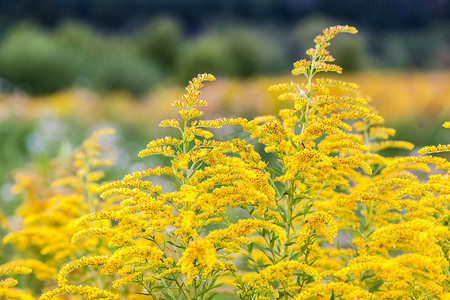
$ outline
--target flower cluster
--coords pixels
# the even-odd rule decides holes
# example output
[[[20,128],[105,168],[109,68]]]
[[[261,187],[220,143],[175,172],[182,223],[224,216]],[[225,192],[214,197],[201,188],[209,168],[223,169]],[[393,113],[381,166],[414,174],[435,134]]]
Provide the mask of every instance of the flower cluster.
[[[450,151],[450,145],[427,146],[419,150],[417,156],[393,157],[382,155],[384,149],[397,148],[409,151],[415,147],[406,141],[389,140],[396,132],[382,125],[384,120],[370,104],[370,100],[359,93],[357,84],[328,78],[315,78],[321,72],[343,72],[327,49],[331,40],[339,33],[357,33],[351,26],[335,26],[324,30],[315,40],[315,47],[305,51],[309,58],[295,62],[292,74],[305,76],[302,82],[291,81],[270,86],[268,90],[280,93],[278,99],[292,104],[287,108],[281,109],[278,116],[262,116],[249,120],[242,118],[201,119],[206,101],[200,98],[203,82],[215,80],[211,74],[201,74],[188,83],[185,95],[171,103],[177,109],[180,117],[161,121],[160,126],[175,130],[176,134],[150,141],[138,157],[161,156],[160,165],[127,174],[120,180],[98,185],[94,183],[102,174],[89,168],[100,164],[95,138],[84,143],[84,150],[76,156],[77,175],[57,183],[75,183],[71,194],[54,194],[51,201],[24,206],[20,212],[25,218],[23,232],[11,234],[6,240],[26,249],[37,245],[42,255],[51,254],[61,263],[65,257],[71,259],[58,270],[57,284],[46,291],[40,299],[49,299],[63,294],[93,299],[136,299],[140,297],[155,299],[213,299],[217,293],[234,294],[235,299],[247,300],[268,299],[450,299],[450,161],[435,153]],[[216,139],[214,134],[224,126],[240,127],[264,148],[266,161],[247,140],[237,138],[225,140]],[[0,275],[31,272],[32,262],[0,266]],[[20,291],[12,290],[17,281],[10,278],[0,281],[0,297],[19,297]],[[21,189],[31,189],[33,180],[24,176],[18,179]],[[35,203],[38,193],[30,193],[28,202]],[[65,232],[50,236],[56,225]],[[37,223],[48,230],[36,233]],[[95,188],[104,201],[99,201],[93,193]],[[31,242],[22,238],[34,235],[36,239]]]
[[[187,93],[178,100],[173,101],[172,106],[179,108],[180,118],[163,121],[160,125],[174,127],[180,131],[180,138],[167,137],[151,141],[138,156],[161,155],[171,159],[169,166],[160,166],[126,175],[122,180],[105,184],[98,189],[102,197],[119,199],[119,206],[85,215],[75,222],[75,226],[85,226],[89,222],[107,221],[104,226],[81,229],[74,236],[72,241],[89,240],[91,236],[104,236],[115,249],[110,255],[99,257],[85,257],[64,266],[58,274],[60,289],[48,292],[46,296],[59,294],[67,281],[66,276],[70,271],[83,265],[91,265],[91,259],[95,259],[97,267],[102,268],[102,273],[119,275],[113,287],[135,284],[142,286],[144,293],[170,299],[197,297],[216,287],[217,278],[236,271],[235,265],[229,263],[244,243],[240,239],[256,230],[262,230],[273,236],[284,233],[270,221],[280,219],[276,212],[275,191],[270,182],[270,174],[263,171],[266,166],[251,145],[240,139],[225,141],[214,140],[212,132],[207,128],[219,128],[228,122],[223,119],[206,121],[196,119],[204,114],[199,108],[206,105],[206,101],[199,99],[203,82],[215,80],[212,75],[202,74],[192,80],[186,89]],[[152,176],[167,176],[175,186],[175,190],[168,190],[152,184]],[[237,221],[235,212],[239,208],[243,213],[243,219]],[[215,229],[224,225],[228,228]]]
[[[99,140],[104,136],[114,134],[113,129],[101,129],[92,134],[74,154],[71,160],[65,161],[52,161],[52,173],[30,166],[29,171],[18,173],[15,178],[17,182],[12,191],[24,195],[24,202],[19,208],[17,213],[23,220],[19,228],[4,237],[3,242],[12,244],[19,251],[19,257],[34,258],[34,260],[16,260],[11,263],[29,268],[38,280],[44,282],[47,287],[55,286],[57,267],[86,253],[95,252],[108,253],[107,244],[99,239],[95,239],[82,243],[75,244],[71,242],[72,236],[78,231],[73,226],[73,222],[85,214],[97,210],[103,205],[110,205],[99,201],[96,191],[99,181],[104,177],[102,167],[111,165],[111,161],[107,157],[106,149],[100,145]],[[46,272],[42,273],[45,267]]]

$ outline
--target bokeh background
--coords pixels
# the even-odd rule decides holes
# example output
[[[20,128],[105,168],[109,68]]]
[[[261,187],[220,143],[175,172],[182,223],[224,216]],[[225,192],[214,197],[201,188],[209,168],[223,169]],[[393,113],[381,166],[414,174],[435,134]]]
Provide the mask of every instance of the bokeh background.
[[[330,50],[344,70],[343,79],[358,83],[363,93],[371,96],[373,105],[386,117],[387,124],[397,129],[397,138],[411,141],[419,147],[431,144],[450,143],[450,136],[440,125],[450,119],[450,3],[446,0],[379,0],[375,1],[355,0],[189,0],[0,0],[0,203],[3,211],[10,215],[21,199],[11,193],[14,172],[32,162],[49,169],[51,158],[68,156],[95,128],[107,126],[116,128],[118,133],[115,139],[116,163],[109,176],[117,179],[128,172],[146,164],[145,160],[137,160],[136,155],[150,139],[165,134],[156,126],[160,120],[173,113],[168,104],[181,95],[188,80],[200,72],[211,72],[219,79],[206,87],[204,97],[209,103],[207,117],[226,116],[241,116],[250,117],[260,114],[275,113],[279,105],[267,90],[268,85],[290,78],[291,63],[303,57],[305,50],[313,45],[312,39],[324,28],[333,25],[354,25],[360,30],[357,36],[345,35],[337,37]]]

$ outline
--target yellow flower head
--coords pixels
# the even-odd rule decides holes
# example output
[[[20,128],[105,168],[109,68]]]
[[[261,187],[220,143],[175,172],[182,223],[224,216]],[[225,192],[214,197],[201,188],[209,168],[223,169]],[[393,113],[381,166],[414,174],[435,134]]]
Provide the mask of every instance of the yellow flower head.
[[[205,239],[201,238],[190,243],[187,248],[183,253],[177,265],[181,268],[181,273],[187,275],[187,284],[191,284],[194,279],[205,279],[217,266],[220,270],[224,265],[217,259],[216,250],[211,242]]]
[[[319,237],[323,237],[328,243],[333,244],[333,239],[337,233],[337,227],[335,222],[333,216],[328,213],[320,211],[306,217],[304,221],[304,228],[301,230],[310,230],[315,236]]]

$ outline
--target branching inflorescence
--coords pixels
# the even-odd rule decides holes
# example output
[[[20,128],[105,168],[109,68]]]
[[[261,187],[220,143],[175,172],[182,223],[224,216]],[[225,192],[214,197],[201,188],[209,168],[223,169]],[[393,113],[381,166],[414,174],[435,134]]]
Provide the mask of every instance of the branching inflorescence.
[[[215,80],[211,74],[202,74],[193,79],[186,88],[187,93],[171,104],[179,110],[179,117],[162,121],[159,126],[175,128],[178,134],[151,141],[138,157],[157,155],[165,157],[168,164],[127,174],[121,180],[101,185],[97,190],[108,204],[98,211],[87,213],[71,223],[77,231],[72,238],[73,244],[94,239],[108,240],[109,250],[78,257],[62,267],[57,275],[58,286],[42,295],[41,300],[62,294],[81,295],[88,299],[118,299],[135,291],[147,299],[213,299],[217,293],[228,293],[238,299],[446,299],[450,296],[449,242],[450,161],[431,154],[450,151],[450,144],[420,148],[418,156],[394,157],[383,156],[378,153],[386,148],[414,149],[409,142],[388,140],[395,134],[394,130],[383,126],[384,119],[369,105],[369,99],[361,95],[356,84],[331,78],[317,78],[324,72],[343,72],[327,49],[332,39],[339,33],[357,33],[356,28],[348,26],[335,26],[324,30],[314,39],[315,47],[305,51],[309,58],[296,61],[291,74],[305,76],[302,82],[291,81],[270,86],[269,91],[280,92],[279,101],[291,101],[290,108],[280,110],[279,116],[263,116],[248,120],[243,118],[207,120],[201,119],[206,101],[199,98],[203,82]],[[251,144],[242,139],[214,140],[214,131],[229,125],[240,127],[261,145],[271,158],[265,163]],[[111,285],[76,285],[71,274],[86,268],[99,269],[100,276],[112,280]],[[153,184],[154,177],[161,177],[172,184],[173,188]],[[12,287],[15,282],[2,280],[1,290]]]

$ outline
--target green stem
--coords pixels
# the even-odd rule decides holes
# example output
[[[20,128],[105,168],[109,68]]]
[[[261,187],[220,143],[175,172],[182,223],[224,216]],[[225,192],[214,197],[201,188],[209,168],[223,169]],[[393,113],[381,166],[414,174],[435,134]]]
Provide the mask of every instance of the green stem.
[[[294,207],[293,204],[293,196],[292,198],[293,190],[293,183],[291,180],[289,183],[289,191],[287,197],[287,207],[286,228],[286,234],[287,242],[285,245],[283,256],[285,256],[288,252],[289,245],[286,245],[290,242],[292,222],[292,215]],[[289,257],[287,255],[286,260],[289,260]]]

